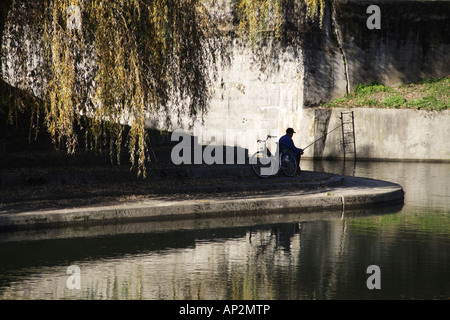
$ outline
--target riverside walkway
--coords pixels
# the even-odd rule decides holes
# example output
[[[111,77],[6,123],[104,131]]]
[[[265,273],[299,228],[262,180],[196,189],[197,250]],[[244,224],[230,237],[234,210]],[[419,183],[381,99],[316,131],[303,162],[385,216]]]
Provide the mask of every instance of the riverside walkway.
[[[262,179],[255,176],[248,165],[217,165],[213,166],[193,166],[165,167],[149,170],[149,180],[139,180],[130,178],[130,174],[113,168],[95,167],[76,172],[67,168],[28,172],[23,168],[4,172],[2,176],[2,191],[0,205],[0,230],[11,230],[23,228],[72,226],[79,225],[110,224],[141,221],[195,219],[247,215],[262,215],[272,213],[293,213],[349,210],[403,204],[404,194],[402,187],[396,184],[384,181],[308,171],[303,171],[297,176],[290,178],[280,175]]]

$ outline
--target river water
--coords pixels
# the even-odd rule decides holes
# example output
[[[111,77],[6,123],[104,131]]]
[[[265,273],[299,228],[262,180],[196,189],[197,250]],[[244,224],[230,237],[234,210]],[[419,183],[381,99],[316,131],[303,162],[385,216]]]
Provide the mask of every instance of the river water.
[[[0,299],[213,299],[269,299],[282,300],[305,299],[450,299],[450,163],[374,162],[315,162],[302,161],[302,169],[331,172],[387,180],[401,184],[405,191],[405,204],[401,206],[359,211],[277,215],[258,217],[244,217],[119,225],[17,232],[0,234]],[[68,266],[79,266],[79,273],[73,275],[67,274]],[[368,266],[379,266],[379,273],[368,273]],[[368,278],[370,283],[380,284],[380,288],[368,289]]]

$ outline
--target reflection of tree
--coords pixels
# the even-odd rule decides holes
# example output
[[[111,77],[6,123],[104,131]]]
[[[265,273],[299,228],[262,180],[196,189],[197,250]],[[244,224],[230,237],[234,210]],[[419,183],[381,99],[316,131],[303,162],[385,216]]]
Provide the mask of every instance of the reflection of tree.
[[[9,282],[0,286],[1,299],[20,298],[48,298],[49,293],[54,293],[56,298],[62,298],[123,299],[319,299],[414,298],[448,298],[448,267],[450,259],[448,248],[448,216],[442,214],[437,218],[445,227],[437,232],[431,231],[414,224],[408,225],[408,217],[419,212],[406,211],[395,215],[400,220],[393,226],[383,224],[382,218],[395,218],[391,216],[338,220],[300,222],[239,229],[215,229],[210,232],[195,231],[164,234],[136,234],[107,241],[96,239],[51,240],[35,244],[28,242],[21,247],[16,243],[6,243],[18,252],[22,252],[26,258],[26,263],[15,262],[21,266],[19,276],[3,260],[2,275]],[[66,288],[65,267],[61,278],[55,278],[55,274],[61,274],[61,265],[74,260],[73,254],[60,261],[63,252],[69,252],[75,248],[84,253],[75,256],[82,271],[82,291],[76,296]],[[373,264],[379,265],[382,272],[382,290],[376,293],[366,288],[367,267]],[[51,249],[56,258],[44,255],[43,260],[33,264],[29,261],[37,247]],[[84,251],[89,246],[120,249],[106,256],[100,251]],[[178,238],[177,245],[167,247],[170,238]],[[2,243],[2,257],[8,252]],[[188,238],[189,246],[181,245]]]

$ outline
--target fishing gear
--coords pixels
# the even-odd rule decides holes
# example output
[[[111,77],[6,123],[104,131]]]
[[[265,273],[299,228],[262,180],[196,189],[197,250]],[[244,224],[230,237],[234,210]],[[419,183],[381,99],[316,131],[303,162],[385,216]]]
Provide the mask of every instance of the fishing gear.
[[[343,122],[342,124],[328,132],[322,136],[318,139],[313,142],[304,148],[302,149],[304,150],[306,149],[317,142],[318,141],[322,139],[329,134],[339,128],[343,126]]]

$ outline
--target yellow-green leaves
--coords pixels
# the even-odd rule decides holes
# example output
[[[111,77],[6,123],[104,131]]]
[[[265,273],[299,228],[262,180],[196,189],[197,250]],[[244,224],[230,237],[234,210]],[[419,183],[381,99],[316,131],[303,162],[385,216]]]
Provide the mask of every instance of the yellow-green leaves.
[[[211,74],[215,69],[216,53],[223,48],[224,42],[216,38],[217,33],[216,24],[210,10],[219,0],[23,0],[29,4],[33,2],[35,10],[28,20],[42,31],[40,44],[44,51],[43,73],[45,89],[42,97],[45,105],[46,126],[56,145],[65,146],[68,152],[75,152],[83,135],[88,146],[99,149],[110,148],[111,158],[120,159],[121,144],[126,144],[132,165],[137,167],[139,174],[145,175],[145,164],[147,160],[147,142],[146,123],[152,120],[150,116],[160,113],[168,118],[203,115],[207,109],[209,101]],[[322,17],[325,4],[323,0],[231,0],[228,22],[238,18],[238,33],[256,43],[265,35],[280,36],[287,14],[286,3],[298,3],[301,8],[307,8],[308,15],[314,19]]]
[[[325,4],[325,0],[305,0],[306,4],[307,12],[307,16],[314,20],[317,19],[320,21],[320,25],[322,25],[322,21],[324,14]]]
[[[289,12],[285,11],[287,7],[302,7],[306,12],[306,17],[314,21],[319,21],[320,26],[322,26],[323,17],[326,4],[324,0],[240,0],[236,0],[237,13],[239,21],[239,34],[248,36],[251,43],[254,44],[266,35],[278,37],[281,36],[283,25],[286,21]]]
[[[274,32],[277,36],[279,35],[282,18],[281,11],[282,13],[282,0],[239,0],[238,8],[239,26],[239,32],[242,37],[243,32],[248,32],[249,40],[253,43],[262,37],[266,33]]]
[[[48,82],[45,100],[47,108],[47,127],[56,142],[65,142],[69,152],[74,152],[78,142],[73,126],[82,117],[86,117],[85,122],[86,137],[92,137],[94,147],[102,147],[100,140],[106,138],[115,140],[109,142],[110,147],[120,152],[123,130],[118,130],[116,124],[129,126],[127,141],[131,164],[137,166],[139,173],[145,177],[146,147],[146,122],[153,111],[169,112],[168,103],[175,104],[179,114],[193,115],[206,110],[208,98],[208,59],[214,48],[208,46],[205,40],[210,35],[208,15],[201,0],[97,0],[91,1],[45,0],[44,13],[44,35],[47,61],[49,65]],[[74,30],[67,27],[69,5],[79,6],[81,14],[81,28]],[[87,81],[81,76],[88,69],[92,81]]]

